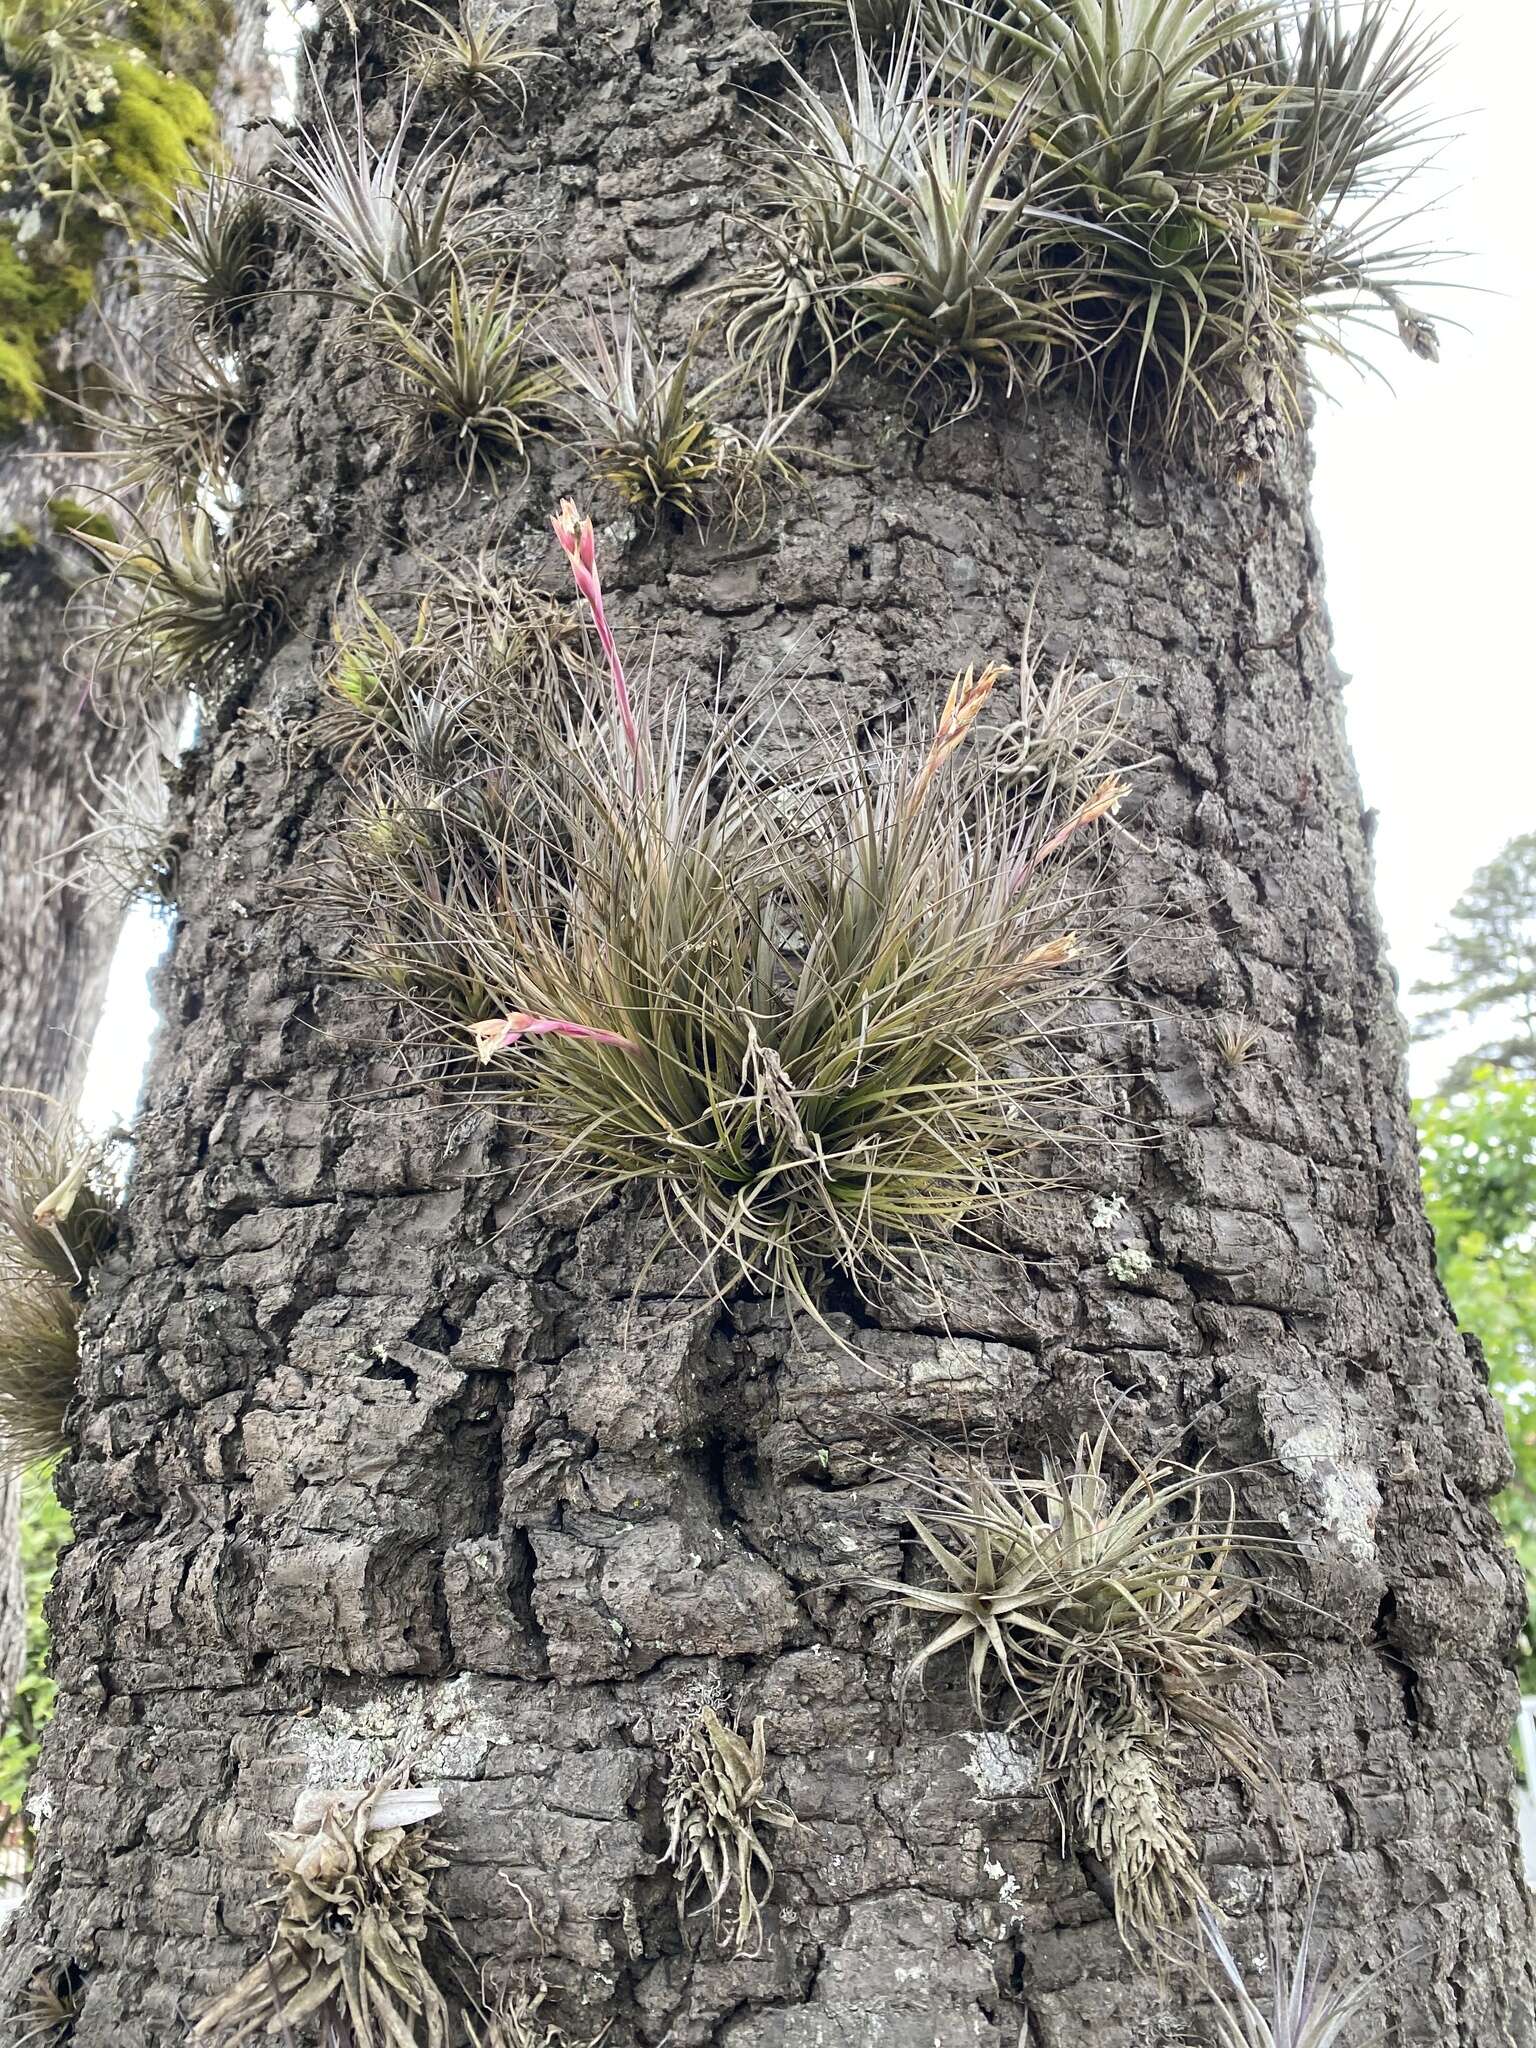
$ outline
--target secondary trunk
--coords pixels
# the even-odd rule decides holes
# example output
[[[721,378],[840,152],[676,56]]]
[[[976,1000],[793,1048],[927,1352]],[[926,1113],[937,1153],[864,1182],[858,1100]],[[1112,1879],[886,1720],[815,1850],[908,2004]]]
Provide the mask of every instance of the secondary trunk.
[[[65,885],[68,867],[50,859],[91,829],[92,774],[106,774],[119,743],[82,702],[82,684],[65,666],[66,610],[72,587],[59,544],[31,537],[5,550],[0,585],[0,886],[0,1084],[21,1092],[20,1109],[38,1108],[24,1099],[29,1090],[70,1103],[78,1090],[100,1011],[120,913]],[[19,1553],[20,1482],[0,1478],[0,1701],[9,1702],[25,1656],[25,1604]],[[49,487],[38,436],[28,434],[0,452],[0,531],[45,533]],[[50,488],[64,489],[63,463],[55,463]]]
[[[1058,643],[1127,687],[1138,775],[1112,869],[1127,958],[1103,1018],[1135,1138],[1032,1206],[1012,1255],[956,1264],[943,1319],[838,1305],[843,1349],[757,1305],[636,1294],[649,1230],[624,1206],[557,1232],[507,1207],[507,1150],[488,1111],[409,1084],[389,1006],[337,978],[334,940],[305,877],[338,818],[334,772],[298,742],[317,699],[311,659],[341,575],[381,598],[476,549],[564,588],[544,519],[561,481],[541,450],[526,486],[461,499],[450,459],[392,461],[380,395],[316,342],[317,301],[298,297],[267,314],[251,495],[306,524],[308,550],[288,581],[295,633],[242,700],[211,719],[197,762],[178,931],[121,1249],[97,1284],[71,1490],[78,1534],[54,1599],[61,1697],[42,1768],[47,1810],[35,1882],[4,1959],[11,2011],[41,1964],[83,1985],[73,2048],[167,2048],[266,1943],[271,1829],[288,1823],[300,1787],[359,1784],[398,1755],[443,1791],[448,1856],[438,1892],[476,1961],[541,1968],[572,2040],[724,2048],[1076,2048],[1176,2039],[1197,1994],[1139,1971],[1118,1941],[1101,1871],[1068,1854],[1027,1765],[939,1672],[926,1699],[894,1696],[903,1638],[848,1592],[849,1567],[899,1556],[901,1501],[869,1473],[905,1431],[992,1441],[1028,1469],[1114,1408],[1132,1450],[1168,1443],[1241,1471],[1242,1509],[1295,1542],[1258,1624],[1275,1666],[1274,1794],[1257,1802],[1215,1778],[1185,1788],[1211,1886],[1253,1953],[1270,1891],[1286,1916],[1321,1877],[1331,1941],[1354,1963],[1414,1952],[1384,1995],[1402,2048],[1533,2043],[1531,1926],[1511,1817],[1512,1654],[1524,1593],[1485,1505],[1507,1468],[1499,1416],[1438,1289],[1419,1198],[1397,1019],[1329,649],[1300,449],[1246,490],[1123,466],[1071,405],[987,410],[926,439],[904,426],[897,393],[870,383],[835,402],[824,470],[754,544],[604,526],[612,616],[662,686],[692,678],[736,701],[777,667],[856,720],[927,699],[953,668],[1018,649],[1032,597]],[[658,11],[582,0],[551,102],[518,138],[477,141],[472,182],[543,228],[540,264],[601,294],[612,263],[664,302],[709,259],[736,187],[736,93],[767,76],[766,43],[738,5]],[[663,1851],[664,1725],[706,1679],[767,1720],[771,1778],[800,1820],[771,1839],[777,1879],[760,1958],[681,1937]],[[1249,1023],[1258,1057],[1224,1058],[1223,1032]]]

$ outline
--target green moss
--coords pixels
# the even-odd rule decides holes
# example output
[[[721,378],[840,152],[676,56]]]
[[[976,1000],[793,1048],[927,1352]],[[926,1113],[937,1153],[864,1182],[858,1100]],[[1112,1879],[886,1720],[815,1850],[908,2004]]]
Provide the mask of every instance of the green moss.
[[[50,251],[20,249],[11,230],[0,229],[0,432],[37,418],[45,408],[49,373],[48,355],[51,342],[89,303],[93,286],[93,264],[100,245],[100,225],[89,220],[77,240],[90,244],[63,255]]]
[[[31,552],[37,547],[37,536],[34,530],[25,524],[20,522],[0,532],[0,555]]]
[[[118,534],[114,521],[106,514],[88,507],[73,498],[61,495],[50,499],[48,507],[51,526],[55,534],[69,534],[116,541]]]
[[[129,38],[162,68],[187,81],[206,97],[211,96],[217,80],[223,49],[234,27],[233,7],[225,0],[137,0],[130,19]]]
[[[205,96],[188,80],[162,72],[141,55],[126,51],[110,61],[120,91],[96,131],[110,147],[103,181],[136,223],[152,225],[161,218],[176,188],[197,176],[197,152],[211,147],[216,135],[215,117]]]
[[[176,189],[196,178],[199,158],[216,143],[216,121],[208,97],[233,17],[227,0],[137,0],[120,37],[99,36],[105,10],[58,14],[59,33],[79,39],[92,64],[107,64],[118,89],[98,115],[69,130],[78,140],[67,145],[56,122],[51,132],[58,155],[45,174],[54,189],[77,187],[88,197],[45,219],[45,234],[22,246],[11,227],[0,227],[0,435],[42,415],[48,404],[54,341],[88,305],[106,232],[101,215],[115,209],[120,223],[144,231],[158,226]],[[66,152],[82,143],[106,149],[75,173]],[[10,209],[23,213],[26,189],[10,194]],[[0,19],[17,13],[11,0],[0,0]]]

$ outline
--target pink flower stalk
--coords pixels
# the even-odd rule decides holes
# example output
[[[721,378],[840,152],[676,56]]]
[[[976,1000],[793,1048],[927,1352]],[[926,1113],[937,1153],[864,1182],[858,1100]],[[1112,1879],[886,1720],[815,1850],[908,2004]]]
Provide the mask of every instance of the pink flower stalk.
[[[589,608],[610,669],[625,739],[635,764],[637,780],[643,775],[643,760],[640,741],[622,662],[605,613],[602,589],[596,565],[595,534],[590,518],[582,516],[572,500],[564,499],[552,519],[553,530],[570,563],[574,581]]]
[[[476,1044],[478,1063],[485,1064],[496,1054],[522,1039],[551,1035],[639,1051],[637,1042],[619,1033],[569,1020],[544,1016],[528,1012],[516,1012],[504,1017],[481,1022],[469,1027]]]
[[[1083,827],[1117,811],[1123,798],[1130,793],[1130,784],[1117,774],[1104,778],[1092,794],[1057,833],[1035,853],[1019,865],[1012,878],[1011,890],[1015,893],[1035,870],[1056,853]]]

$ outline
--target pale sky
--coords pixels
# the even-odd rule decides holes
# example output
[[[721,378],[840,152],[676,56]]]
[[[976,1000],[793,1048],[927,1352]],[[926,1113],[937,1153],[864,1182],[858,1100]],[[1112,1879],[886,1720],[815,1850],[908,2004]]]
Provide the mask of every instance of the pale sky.
[[[1413,981],[1434,969],[1428,946],[1473,872],[1513,836],[1536,826],[1536,664],[1530,652],[1536,576],[1530,503],[1536,480],[1536,241],[1529,198],[1529,88],[1536,71],[1536,11],[1527,0],[1447,0],[1454,46],[1434,99],[1459,136],[1444,151],[1432,184],[1446,194],[1428,227],[1435,242],[1468,253],[1445,273],[1477,288],[1428,294],[1427,309],[1445,314],[1440,365],[1418,363],[1392,338],[1371,339],[1371,353],[1392,384],[1327,372],[1337,402],[1324,405],[1317,425],[1317,499],[1339,662],[1351,677],[1346,710],[1367,804],[1380,813],[1375,845],[1379,901],[1406,1000]],[[153,1018],[145,979],[163,941],[164,924],[142,910],[131,915],[114,968],[107,1013],[92,1059],[83,1111],[99,1127],[131,1115]],[[1414,1085],[1430,1088],[1454,1047],[1415,1049]]]

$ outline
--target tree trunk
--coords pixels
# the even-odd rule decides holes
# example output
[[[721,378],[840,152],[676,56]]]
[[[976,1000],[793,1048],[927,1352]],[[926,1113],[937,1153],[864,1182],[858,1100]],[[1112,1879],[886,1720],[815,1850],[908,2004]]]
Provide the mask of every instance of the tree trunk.
[[[10,2011],[41,1962],[84,1979],[72,2048],[167,2048],[267,1941],[270,1846],[302,1787],[356,1784],[402,1754],[445,1800],[443,1900],[477,1961],[541,1966],[572,2042],[735,2048],[1132,2048],[1180,2037],[1197,1992],[1138,1969],[1119,1942],[1100,1873],[1068,1854],[1028,1769],[947,1680],[898,1705],[893,1679],[909,1640],[852,1594],[849,1569],[899,1559],[901,1498],[870,1475],[902,1430],[994,1440],[1027,1469],[1114,1410],[1133,1451],[1171,1444],[1240,1472],[1243,1511],[1292,1540],[1256,1626],[1275,1662],[1272,1796],[1197,1777],[1185,1787],[1211,1887],[1252,1956],[1271,1895],[1293,1926],[1315,1878],[1331,1943],[1353,1964],[1405,1959],[1381,2003],[1397,2048],[1533,2044],[1531,1921],[1515,1843],[1508,1749],[1523,1588],[1485,1504],[1507,1472],[1500,1419],[1437,1284],[1419,1197],[1396,1011],[1328,642],[1300,448],[1248,490],[1121,466],[1071,405],[989,409],[926,439],[903,425],[900,392],[869,383],[836,400],[826,467],[758,544],[603,528],[612,614],[661,687],[691,678],[735,701],[777,667],[856,719],[924,701],[957,665],[1018,649],[1032,595],[1060,645],[1127,686],[1138,775],[1111,869],[1127,959],[1101,1019],[1135,1137],[1032,1205],[1013,1253],[955,1264],[944,1316],[839,1303],[843,1349],[758,1304],[635,1294],[649,1237],[643,1211],[613,1206],[562,1232],[507,1206],[509,1152],[487,1110],[410,1084],[394,1056],[397,1019],[336,974],[336,942],[305,878],[338,817],[334,772],[296,743],[317,699],[311,663],[339,577],[356,571],[379,600],[480,547],[562,589],[544,519],[558,489],[547,451],[501,498],[461,497],[449,458],[391,458],[388,410],[304,296],[268,309],[251,493],[311,529],[288,583],[296,631],[242,700],[211,719],[196,767],[181,913],[123,1244],[97,1283],[71,1488],[78,1536],[54,1599],[61,1697],[42,1766],[47,1810],[35,1882],[4,1957]],[[614,263],[662,303],[710,262],[739,181],[738,89],[767,82],[769,47],[735,0],[700,9],[580,0],[526,137],[480,137],[471,184],[543,225],[541,265],[601,294]],[[708,1678],[767,1721],[772,1777],[801,1823],[776,1835],[767,1943],[755,1961],[682,1939],[661,1854],[667,1717]],[[1250,1019],[1260,1057],[1225,1063],[1218,1033]]]
[[[48,862],[89,830],[93,772],[105,773],[119,743],[82,702],[82,684],[64,665],[65,611],[72,587],[61,560],[69,545],[42,539],[7,549],[0,572],[0,905],[0,1086],[74,1101],[100,1014],[120,913],[64,885],[65,870]],[[28,433],[0,453],[0,531],[11,533],[19,526],[45,537],[50,492],[78,488],[78,471],[42,462],[43,437]],[[24,1663],[26,1611],[19,1550],[20,1480],[0,1477],[0,1700],[7,1708]]]

